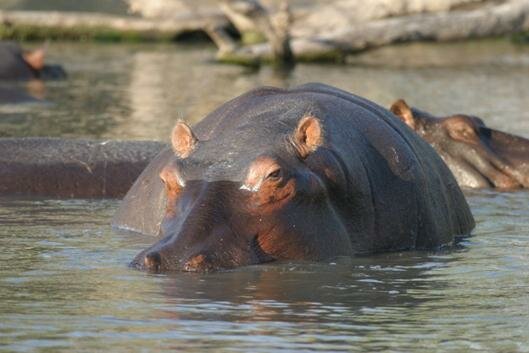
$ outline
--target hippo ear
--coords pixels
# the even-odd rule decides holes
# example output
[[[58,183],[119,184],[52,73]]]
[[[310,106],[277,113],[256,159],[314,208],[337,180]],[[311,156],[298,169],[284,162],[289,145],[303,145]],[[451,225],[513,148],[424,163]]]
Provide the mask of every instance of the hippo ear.
[[[407,125],[412,129],[415,130],[416,126],[415,119],[413,115],[413,113],[411,109],[403,99],[400,99],[395,102],[391,105],[390,111],[394,114]]]
[[[33,69],[37,71],[43,70],[44,66],[44,61],[46,50],[45,48],[40,48],[34,50],[23,53],[22,55],[27,64]]]
[[[172,130],[171,139],[173,149],[177,156],[181,158],[186,158],[193,151],[198,140],[193,133],[190,127],[183,121],[179,121]]]
[[[313,116],[306,116],[300,120],[294,133],[293,138],[293,142],[295,147],[301,158],[305,158],[312,152],[316,149],[323,144],[323,130],[319,119]]]

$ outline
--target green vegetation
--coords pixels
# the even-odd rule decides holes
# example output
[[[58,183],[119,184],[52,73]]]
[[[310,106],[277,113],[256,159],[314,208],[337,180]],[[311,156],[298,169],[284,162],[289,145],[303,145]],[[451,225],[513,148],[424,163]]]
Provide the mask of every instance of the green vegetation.
[[[281,65],[281,63],[276,61],[269,55],[263,56],[258,58],[250,55],[242,51],[240,52],[237,51],[233,52],[229,52],[223,53],[217,57],[218,61],[223,63],[232,64],[250,67],[257,67],[262,64],[277,65]],[[338,49],[331,49],[325,52],[305,53],[296,57],[295,62],[320,63],[343,63],[345,59],[345,53]]]
[[[245,45],[249,45],[263,43],[267,41],[266,37],[261,33],[260,32],[252,31],[246,31],[248,32],[243,32],[241,35],[241,42]]]
[[[228,53],[227,52],[217,56],[217,60],[222,63],[229,64],[239,65],[254,68],[261,66],[261,62],[258,58],[242,55],[236,52],[232,52]]]
[[[154,41],[170,41],[175,39],[173,35],[156,31],[148,32],[142,32],[131,30],[117,30],[106,27],[86,27],[80,26],[68,28],[47,27],[28,25],[10,25],[0,24],[0,39],[4,39],[20,41],[66,40],[98,41],[101,42],[131,42]]]
[[[520,32],[513,35],[512,36],[511,38],[514,43],[521,44],[529,44],[529,31],[523,31],[525,32]]]

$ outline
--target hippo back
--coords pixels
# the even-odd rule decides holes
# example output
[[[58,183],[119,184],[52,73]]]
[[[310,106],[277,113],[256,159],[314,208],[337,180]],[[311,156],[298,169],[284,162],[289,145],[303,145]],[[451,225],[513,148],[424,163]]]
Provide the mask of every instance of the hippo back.
[[[347,167],[352,188],[352,195],[357,201],[351,204],[362,204],[361,209],[356,209],[348,216],[353,218],[351,233],[356,233],[359,252],[372,252],[388,250],[432,248],[445,244],[450,244],[456,235],[468,235],[475,225],[470,209],[455,179],[449,169],[435,151],[389,111],[375,103],[336,88],[320,84],[307,84],[294,89],[305,95],[313,95],[309,100],[317,101],[331,140],[329,148],[334,149]]]

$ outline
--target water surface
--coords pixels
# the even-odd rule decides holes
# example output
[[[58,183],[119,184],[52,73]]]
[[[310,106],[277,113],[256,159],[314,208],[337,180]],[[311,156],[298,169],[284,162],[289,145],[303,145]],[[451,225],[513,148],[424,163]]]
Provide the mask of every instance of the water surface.
[[[353,259],[340,259],[332,264],[292,263],[247,267],[233,271],[206,275],[188,274],[152,275],[129,269],[127,265],[134,255],[155,240],[144,236],[114,233],[109,226],[110,217],[117,206],[117,201],[0,200],[0,264],[0,349],[4,351],[81,352],[107,351],[118,352],[140,351],[145,352],[175,351],[258,352],[360,351],[423,352],[428,348],[436,351],[527,352],[529,345],[527,330],[529,326],[529,226],[528,193],[478,192],[468,196],[478,223],[475,234],[453,250],[442,252],[408,252]]]
[[[289,73],[279,72],[267,67],[257,70],[214,63],[215,48],[211,46],[159,44],[146,45],[71,43],[49,45],[50,62],[62,63],[70,75],[69,80],[30,86],[27,92],[54,104],[0,105],[0,136],[24,136],[47,135],[53,136],[139,139],[168,139],[168,133],[177,119],[184,119],[192,123],[201,119],[218,105],[257,86],[266,85],[289,87],[309,82],[323,82],[368,98],[386,107],[399,98],[405,98],[410,104],[439,115],[458,112],[480,116],[491,126],[529,137],[529,46],[517,46],[504,41],[481,41],[479,42],[443,44],[413,44],[384,48],[349,59],[349,65],[331,65],[299,64]],[[0,83],[0,87],[14,87],[13,83]],[[27,84],[17,84],[18,89],[25,90]]]

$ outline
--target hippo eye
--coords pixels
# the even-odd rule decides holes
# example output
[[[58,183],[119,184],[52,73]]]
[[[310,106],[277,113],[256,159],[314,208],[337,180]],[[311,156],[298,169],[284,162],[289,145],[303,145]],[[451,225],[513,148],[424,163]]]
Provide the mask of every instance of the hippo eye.
[[[167,168],[168,169],[163,169],[159,176],[161,180],[168,189],[177,189],[185,187],[185,181],[180,175],[177,171]]]
[[[267,180],[272,180],[272,181],[280,179],[281,175],[281,168],[278,168],[269,173],[266,177]]]
[[[475,134],[472,128],[470,127],[464,127],[458,131],[463,136],[467,138],[469,138],[473,136]]]
[[[473,144],[477,143],[479,139],[475,130],[474,124],[471,118],[466,117],[455,117],[451,119],[446,120],[444,124],[450,137],[455,140],[465,143]]]

